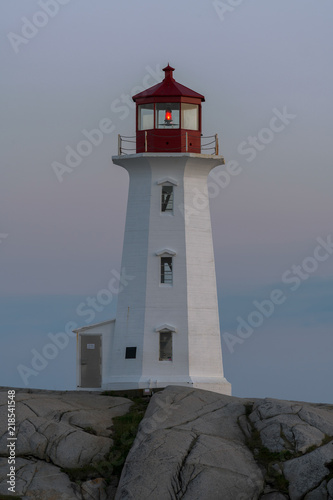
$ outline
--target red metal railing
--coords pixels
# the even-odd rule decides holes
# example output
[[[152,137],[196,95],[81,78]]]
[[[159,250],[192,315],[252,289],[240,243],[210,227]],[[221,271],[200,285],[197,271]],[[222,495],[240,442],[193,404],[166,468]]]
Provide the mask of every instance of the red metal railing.
[[[137,149],[136,146],[136,136],[122,136],[118,133],[118,156],[124,155],[135,154]],[[215,155],[219,155],[219,147],[218,136],[219,135],[215,134],[210,136],[201,137],[200,153],[204,154]],[[185,135],[185,148],[184,152],[189,152],[189,141],[191,137],[191,132],[184,131],[177,135]],[[147,131],[145,131],[144,144],[144,152],[149,152],[149,137]],[[166,146],[163,148],[163,152],[179,152],[179,149],[175,150],[170,147]]]

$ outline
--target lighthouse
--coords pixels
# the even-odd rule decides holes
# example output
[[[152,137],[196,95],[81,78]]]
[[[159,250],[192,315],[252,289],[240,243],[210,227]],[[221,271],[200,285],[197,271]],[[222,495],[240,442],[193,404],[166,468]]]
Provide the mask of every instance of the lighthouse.
[[[169,65],[163,69],[165,76],[162,82],[132,97],[136,105],[136,137],[118,137],[118,154],[112,157],[113,163],[125,169],[129,175],[129,189],[122,259],[121,292],[118,297],[116,319],[76,330],[78,337],[78,387],[100,387],[113,390],[132,389],[152,389],[175,385],[199,388],[230,395],[232,385],[224,378],[214,256],[209,203],[197,204],[198,193],[207,193],[207,176],[216,166],[224,164],[224,158],[218,152],[217,135],[203,139],[202,134],[202,104],[204,96],[177,82],[173,75],[174,69]]]
[[[202,154],[201,107],[204,96],[176,82],[173,75],[174,69],[169,65],[163,69],[165,76],[161,83],[133,96],[136,107],[136,150],[127,155],[130,144],[120,137],[118,155],[112,157],[113,163],[125,169],[129,175],[129,191],[121,270],[131,277],[119,295],[110,361],[110,374],[107,384],[110,389],[151,388],[179,385],[205,389],[231,395],[231,385],[224,379],[214,257],[209,204],[199,208],[195,204],[195,196],[206,191],[208,172],[225,161],[218,153],[215,135],[209,142],[214,142],[212,154]]]

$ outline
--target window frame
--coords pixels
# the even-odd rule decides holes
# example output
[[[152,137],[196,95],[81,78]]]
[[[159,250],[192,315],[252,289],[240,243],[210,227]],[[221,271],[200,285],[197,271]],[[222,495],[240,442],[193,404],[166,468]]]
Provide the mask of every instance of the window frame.
[[[138,131],[154,130],[155,128],[155,107],[154,103],[147,103],[143,104],[139,104],[138,107],[138,120],[137,127]],[[142,109],[151,110],[152,110],[152,126],[148,128],[141,127],[142,123],[142,115],[141,113]]]
[[[173,256],[167,255],[161,255],[160,258],[160,285],[167,286],[173,286],[173,267],[174,269],[173,262]],[[164,264],[168,265],[168,260],[170,264],[169,265],[170,269],[171,270],[166,272]],[[165,282],[166,276],[167,275],[171,276],[171,279],[166,280]]]
[[[161,213],[164,214],[173,215],[174,213],[174,186],[171,184],[166,183],[161,185],[161,190],[160,209]],[[166,207],[163,211],[163,207],[165,203],[164,200],[163,195],[163,191],[166,187],[167,188],[171,189],[171,202],[169,199],[166,204]],[[171,208],[167,208],[168,204],[171,203]]]
[[[155,129],[160,130],[179,130],[181,127],[181,102],[155,102]],[[177,112],[178,114],[178,123],[174,124],[167,125],[164,123],[159,124],[159,112],[165,113],[166,109],[171,109],[172,113]]]
[[[182,102],[181,105],[181,112],[180,110],[181,118],[181,129],[185,130],[198,131],[200,130],[200,121],[199,104],[190,103],[186,103]],[[190,111],[191,108],[196,110],[196,120],[197,124],[196,128],[191,128],[185,127],[185,122],[187,111]]]
[[[172,330],[164,329],[159,331],[159,361],[166,362],[173,362],[173,334]],[[170,341],[170,346],[171,356],[165,356],[167,355],[162,356],[161,352],[163,348],[162,344],[164,342],[164,344],[166,344]],[[167,341],[163,340],[165,341],[162,342],[162,337],[164,334],[164,336],[168,335],[169,336],[169,340]],[[168,354],[168,351],[165,353]],[[162,347],[162,349],[161,350],[161,345]]]

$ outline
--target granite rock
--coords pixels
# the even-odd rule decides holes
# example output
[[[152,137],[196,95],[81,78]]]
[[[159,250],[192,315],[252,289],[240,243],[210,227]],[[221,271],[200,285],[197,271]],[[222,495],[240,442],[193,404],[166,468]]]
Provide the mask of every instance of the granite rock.
[[[71,481],[66,473],[61,468],[79,468],[103,460],[113,444],[111,437],[113,418],[127,413],[132,403],[128,398],[102,396],[98,393],[46,391],[30,391],[18,390],[15,397],[16,405],[16,494],[30,500],[107,500],[114,497],[115,489],[107,486],[103,477],[88,480],[79,485]],[[7,475],[8,471],[7,448],[7,393],[3,389],[0,393],[0,494],[8,494]]]
[[[328,500],[327,484],[326,481],[323,481],[318,488],[316,488],[307,494],[304,498],[304,500]]]
[[[127,458],[117,491],[116,500],[153,500],[191,499],[210,500],[272,500],[329,499],[331,484],[326,481],[331,471],[329,464],[332,460],[333,439],[332,424],[333,408],[329,405],[318,405],[300,402],[281,401],[272,399],[242,399],[184,387],[168,387],[164,391],[154,395],[139,429],[135,442]]]
[[[306,494],[314,489],[329,475],[330,471],[327,465],[333,462],[333,440],[331,442],[311,452],[304,455],[285,462],[284,467],[284,474],[290,484],[289,489],[289,493],[291,500],[301,500],[304,496]]]
[[[245,407],[235,398],[197,389],[190,389],[178,387],[169,387],[162,392],[155,395],[140,426],[136,440],[127,458],[117,493],[116,499],[155,500],[165,500],[180,498],[187,500],[203,499],[218,500],[241,500],[245,491],[247,500],[256,499],[263,488],[264,480],[263,475],[252,454],[245,443],[245,437],[238,424],[238,417],[245,414]],[[147,474],[149,470],[149,480],[142,480]]]
[[[333,406],[271,399],[243,399],[190,388],[173,386],[155,394],[151,400],[132,447],[127,457],[119,483],[117,477],[102,477],[108,467],[97,467],[94,473],[85,475],[81,482],[73,482],[65,472],[69,467],[80,468],[102,459],[112,445],[112,418],[127,413],[132,403],[126,398],[104,397],[96,393],[45,391],[17,391],[16,400],[17,426],[16,493],[24,500],[128,500],[311,500],[333,500]],[[7,494],[6,475],[8,471],[6,414],[7,396],[0,390],[0,494]]]

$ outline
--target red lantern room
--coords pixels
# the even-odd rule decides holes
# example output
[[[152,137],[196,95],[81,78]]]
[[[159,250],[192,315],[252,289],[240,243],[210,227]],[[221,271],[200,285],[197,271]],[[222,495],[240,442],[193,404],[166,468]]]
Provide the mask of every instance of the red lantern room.
[[[201,102],[205,101],[204,96],[176,82],[173,76],[174,69],[169,65],[163,69],[165,77],[162,82],[134,96],[133,99],[136,104],[136,152],[166,152],[170,153],[183,152],[201,153]]]

